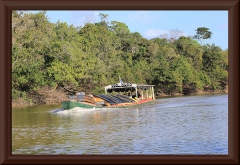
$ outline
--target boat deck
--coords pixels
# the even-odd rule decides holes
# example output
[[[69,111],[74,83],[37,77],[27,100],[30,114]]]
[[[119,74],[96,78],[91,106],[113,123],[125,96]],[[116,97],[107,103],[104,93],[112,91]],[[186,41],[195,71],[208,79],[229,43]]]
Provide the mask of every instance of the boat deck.
[[[152,99],[146,99],[138,101],[138,104],[141,104],[146,103],[154,100]]]

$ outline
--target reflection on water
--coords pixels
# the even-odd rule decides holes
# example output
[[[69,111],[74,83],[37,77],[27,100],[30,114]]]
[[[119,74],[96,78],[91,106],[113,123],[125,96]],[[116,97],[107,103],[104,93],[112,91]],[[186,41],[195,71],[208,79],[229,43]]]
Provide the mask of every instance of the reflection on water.
[[[15,154],[228,154],[228,95],[210,95],[208,96],[195,96],[158,99],[155,104],[136,108],[132,108],[92,109],[90,110],[75,108],[71,110],[63,110],[60,105],[40,106],[13,109],[12,118],[12,153]]]

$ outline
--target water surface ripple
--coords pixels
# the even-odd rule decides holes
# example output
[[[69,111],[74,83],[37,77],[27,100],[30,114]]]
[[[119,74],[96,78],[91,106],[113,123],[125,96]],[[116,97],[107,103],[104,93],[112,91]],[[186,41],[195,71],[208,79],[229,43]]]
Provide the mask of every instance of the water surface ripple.
[[[113,109],[101,109],[83,110],[76,108],[68,111],[64,110],[58,105],[38,106],[22,108],[14,108],[12,112],[12,153],[15,154],[108,154],[228,154],[228,95],[208,95],[206,96],[195,96],[158,99],[155,104],[136,108]]]

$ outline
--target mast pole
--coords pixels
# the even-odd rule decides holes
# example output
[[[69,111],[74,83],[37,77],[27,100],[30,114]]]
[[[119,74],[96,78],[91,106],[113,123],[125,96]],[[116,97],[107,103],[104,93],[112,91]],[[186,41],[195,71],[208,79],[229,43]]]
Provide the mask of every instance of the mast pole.
[[[148,99],[149,99],[148,96],[148,89],[146,90],[147,98]]]
[[[154,99],[155,99],[154,92],[154,88],[152,86],[153,98]]]
[[[135,88],[136,92],[136,97],[138,103],[138,98],[137,87]]]
[[[149,94],[152,100],[152,94],[151,87],[149,87]]]

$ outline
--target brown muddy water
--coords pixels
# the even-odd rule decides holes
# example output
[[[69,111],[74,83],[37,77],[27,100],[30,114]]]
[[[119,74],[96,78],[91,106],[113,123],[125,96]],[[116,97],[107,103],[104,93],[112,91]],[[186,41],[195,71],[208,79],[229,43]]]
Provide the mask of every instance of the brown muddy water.
[[[32,154],[36,155],[53,154],[126,154],[208,154],[228,154],[228,94],[221,94],[219,95],[191,96],[157,99],[154,104],[135,108],[92,109],[88,110],[77,108],[70,110],[63,110],[60,105],[52,105],[36,106],[12,109],[12,154]]]

